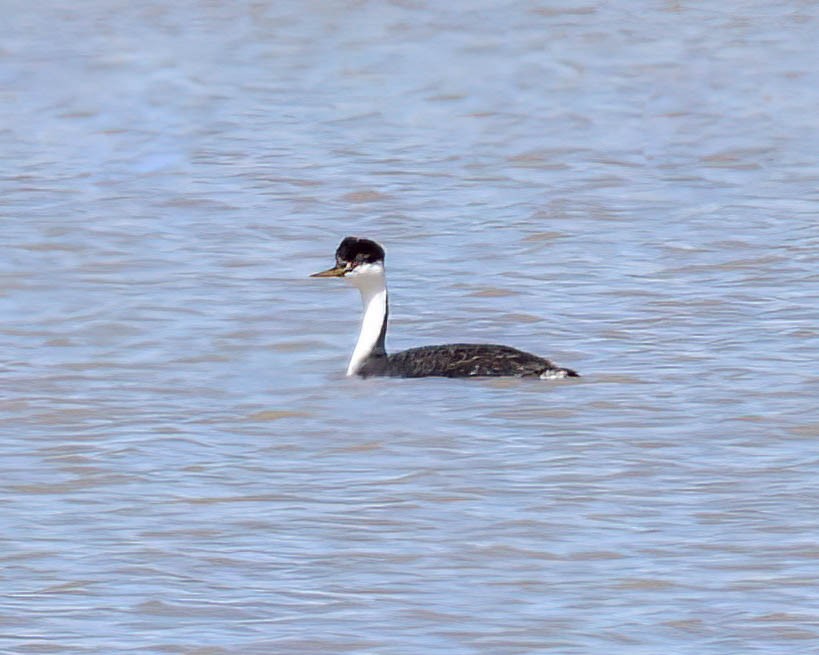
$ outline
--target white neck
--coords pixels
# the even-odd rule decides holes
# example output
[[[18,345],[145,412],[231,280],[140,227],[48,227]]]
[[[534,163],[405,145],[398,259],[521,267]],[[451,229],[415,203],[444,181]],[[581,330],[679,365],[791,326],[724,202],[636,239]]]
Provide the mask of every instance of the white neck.
[[[347,279],[359,289],[364,310],[359,336],[345,375],[350,376],[357,374],[365,360],[375,351],[384,351],[384,333],[388,310],[387,289],[383,266],[379,265],[360,266],[363,270],[357,275],[348,275]]]

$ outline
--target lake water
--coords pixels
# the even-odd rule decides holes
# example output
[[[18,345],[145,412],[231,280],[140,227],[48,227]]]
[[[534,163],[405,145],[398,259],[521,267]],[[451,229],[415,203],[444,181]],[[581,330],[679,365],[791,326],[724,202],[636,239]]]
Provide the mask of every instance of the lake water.
[[[374,2],[7,2],[0,27],[0,395],[0,652],[12,653],[468,655],[559,654],[688,655],[819,652],[819,67],[819,8],[811,2]],[[577,381],[346,379],[343,374],[359,326],[359,294],[340,281],[306,277],[330,264],[337,241],[351,233],[384,242],[391,288],[390,350],[451,341],[501,342],[545,355],[584,374]]]

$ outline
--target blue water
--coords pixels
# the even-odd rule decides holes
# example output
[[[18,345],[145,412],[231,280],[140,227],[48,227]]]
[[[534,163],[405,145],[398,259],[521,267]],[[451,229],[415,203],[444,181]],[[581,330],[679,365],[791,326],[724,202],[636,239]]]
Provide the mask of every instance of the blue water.
[[[819,383],[818,70],[819,11],[808,3],[731,2],[705,7],[671,3],[298,3],[5,3],[0,30],[0,344],[0,650],[5,653],[353,654],[358,655],[590,653],[723,655],[819,652],[819,495],[816,487]],[[391,318],[388,349],[458,341],[505,343],[544,355],[583,374],[578,381],[346,379],[343,374],[359,327],[359,298],[341,281],[306,277],[330,264],[337,242],[348,233],[375,238],[386,246]]]

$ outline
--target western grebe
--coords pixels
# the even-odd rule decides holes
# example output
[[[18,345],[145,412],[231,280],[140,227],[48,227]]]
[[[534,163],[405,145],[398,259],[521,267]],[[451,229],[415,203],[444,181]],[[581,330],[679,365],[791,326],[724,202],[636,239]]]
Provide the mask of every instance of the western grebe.
[[[365,238],[347,237],[342,240],[335,253],[335,267],[316,273],[310,277],[343,277],[360,290],[364,311],[360,333],[347,370],[347,376],[440,377],[512,376],[519,377],[538,377],[543,379],[579,377],[575,371],[557,366],[547,359],[503,345],[485,344],[453,344],[413,348],[391,355],[386,354],[385,341],[388,317],[388,300],[384,265],[385,251],[378,243]]]

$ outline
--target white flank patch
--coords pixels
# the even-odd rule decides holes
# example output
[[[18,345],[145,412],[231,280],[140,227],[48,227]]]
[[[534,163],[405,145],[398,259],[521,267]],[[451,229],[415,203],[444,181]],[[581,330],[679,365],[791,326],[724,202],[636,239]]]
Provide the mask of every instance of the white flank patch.
[[[552,369],[554,370],[549,370],[542,373],[539,377],[541,379],[559,379],[567,377],[566,371],[560,370],[556,370]]]

